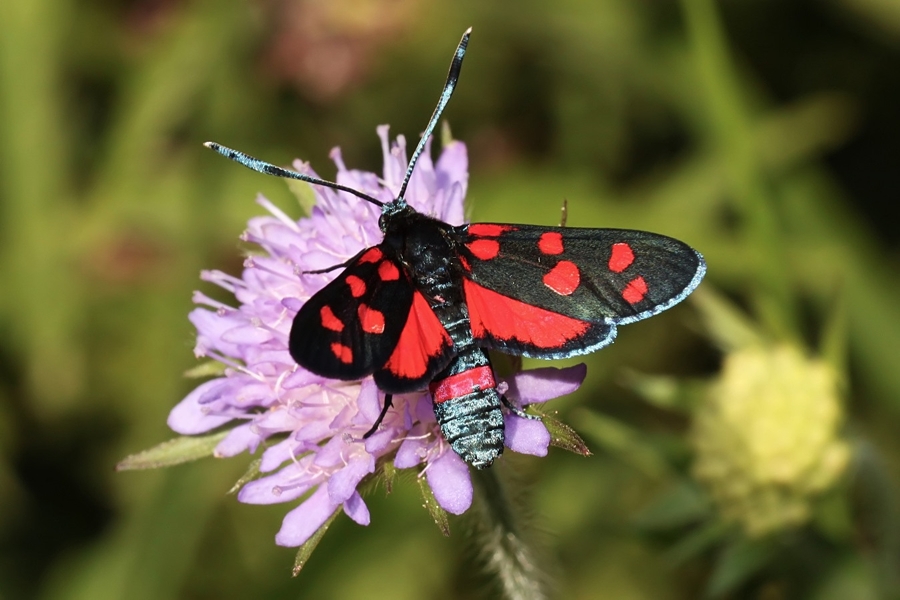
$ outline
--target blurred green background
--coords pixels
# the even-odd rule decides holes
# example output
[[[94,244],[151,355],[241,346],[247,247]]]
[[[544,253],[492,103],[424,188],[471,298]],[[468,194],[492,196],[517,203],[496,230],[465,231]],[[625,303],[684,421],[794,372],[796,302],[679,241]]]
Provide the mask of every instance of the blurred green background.
[[[495,597],[499,589],[484,564],[477,512],[451,520],[452,537],[443,538],[425,510],[412,473],[369,494],[371,527],[339,518],[297,579],[289,577],[294,550],[275,547],[273,537],[290,506],[246,506],[225,494],[251,459],[206,460],[164,470],[114,473],[119,458],[170,438],[166,414],[197,382],[182,376],[192,365],[191,290],[214,291],[197,277],[203,267],[239,273],[243,250],[236,241],[261,191],[296,217],[300,210],[283,182],[250,172],[202,148],[209,138],[283,165],[300,156],[326,177],[334,174],[326,153],[340,144],[347,166],[380,171],[377,123],[414,139],[432,112],[454,47],[467,25],[475,28],[460,86],[445,116],[470,151],[469,205],[473,219],[558,224],[562,202],[568,200],[568,225],[650,229],[685,240],[706,255],[710,273],[695,298],[655,319],[621,329],[617,344],[588,358],[588,381],[579,393],[551,404],[595,452],[587,459],[553,448],[549,459],[505,456],[497,468],[556,598],[677,599],[701,597],[855,599],[899,597],[900,280],[897,261],[900,189],[900,6],[893,0],[586,0],[428,3],[423,0],[242,1],[238,0],[7,0],[0,3],[0,561],[0,599],[423,598]]]

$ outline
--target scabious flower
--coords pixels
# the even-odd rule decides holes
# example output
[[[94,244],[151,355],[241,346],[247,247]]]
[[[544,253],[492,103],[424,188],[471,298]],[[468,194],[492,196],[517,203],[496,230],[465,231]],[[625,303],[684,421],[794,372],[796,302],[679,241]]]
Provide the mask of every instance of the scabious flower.
[[[227,306],[197,291],[193,299],[200,306],[189,315],[198,332],[195,355],[215,359],[226,366],[224,375],[201,384],[171,411],[168,422],[173,431],[186,435],[201,434],[230,423],[235,425],[215,449],[216,456],[229,457],[264,446],[260,464],[261,477],[244,485],[237,496],[240,501],[255,504],[301,501],[286,516],[275,541],[284,546],[301,546],[340,509],[359,524],[368,525],[371,516],[357,488],[374,473],[380,461],[392,461],[396,468],[418,468],[442,508],[456,515],[468,510],[474,495],[467,465],[447,446],[436,423],[429,394],[425,392],[395,396],[390,410],[377,431],[366,439],[361,438],[377,418],[384,398],[370,377],[358,382],[325,379],[297,366],[287,350],[292,318],[300,306],[340,272],[309,273],[339,264],[383,239],[378,226],[378,208],[351,195],[320,186],[313,186],[316,202],[309,217],[293,220],[261,196],[257,201],[272,214],[252,219],[242,239],[260,246],[262,252],[247,259],[240,278],[216,271],[204,272],[202,278],[234,293],[238,307]],[[452,224],[461,224],[468,176],[466,147],[460,142],[451,142],[434,164],[427,149],[420,159],[405,194],[412,207]],[[378,129],[384,153],[384,175],[346,169],[338,149],[330,154],[338,169],[336,181],[388,203],[398,193],[407,165],[404,137],[389,143],[387,125]],[[522,405],[542,402],[575,391],[585,375],[581,366],[563,370],[545,368],[520,373],[499,384],[511,401]],[[544,424],[510,414],[505,416],[507,446],[516,452],[544,456],[551,438]],[[296,169],[314,176],[308,164],[296,163]]]
[[[696,415],[692,439],[696,452],[694,475],[707,488],[725,521],[739,524],[750,537],[757,537],[798,526],[809,520],[815,497],[834,486],[847,469],[851,454],[849,445],[838,433],[843,419],[835,371],[823,360],[804,356],[800,349],[791,345],[774,346],[751,345],[728,353],[720,376],[709,389],[707,397]]]

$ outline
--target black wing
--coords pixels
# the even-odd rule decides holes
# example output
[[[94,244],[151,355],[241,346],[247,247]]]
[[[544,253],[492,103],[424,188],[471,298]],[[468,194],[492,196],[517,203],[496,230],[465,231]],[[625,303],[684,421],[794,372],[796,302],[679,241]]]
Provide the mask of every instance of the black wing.
[[[399,340],[413,301],[413,289],[403,270],[376,246],[361,253],[339,276],[310,298],[300,309],[294,319],[290,333],[289,348],[291,355],[299,365],[323,377],[345,380],[359,379],[373,373],[387,362]]]
[[[488,347],[540,358],[554,358],[586,353],[613,342],[616,325],[629,323],[654,315],[683,300],[698,285],[706,270],[702,256],[683,242],[662,235],[630,230],[571,228],[479,223],[460,228],[460,253],[473,333]],[[534,318],[524,316],[523,311],[535,312]],[[506,310],[498,310],[496,305],[503,305]]]

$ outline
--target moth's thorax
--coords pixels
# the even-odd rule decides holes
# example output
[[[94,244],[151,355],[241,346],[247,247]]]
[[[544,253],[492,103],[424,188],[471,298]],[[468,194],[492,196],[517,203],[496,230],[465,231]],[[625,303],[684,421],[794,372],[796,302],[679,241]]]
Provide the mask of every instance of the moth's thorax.
[[[423,296],[458,348],[472,343],[471,331],[469,326],[468,311],[463,298],[458,257],[459,253],[456,229],[448,224],[407,207],[383,212],[381,220],[385,238],[381,246],[388,255],[401,265],[415,290]]]

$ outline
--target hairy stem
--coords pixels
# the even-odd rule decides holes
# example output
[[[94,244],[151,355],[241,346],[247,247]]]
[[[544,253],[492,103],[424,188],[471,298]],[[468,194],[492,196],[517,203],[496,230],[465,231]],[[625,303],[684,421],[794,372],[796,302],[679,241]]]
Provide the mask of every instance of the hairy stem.
[[[534,549],[523,536],[523,523],[508,489],[508,482],[503,480],[496,466],[490,469],[473,470],[472,476],[476,495],[476,507],[480,518],[478,543],[488,569],[497,579],[506,598],[510,600],[538,600],[548,598],[548,575],[538,562]]]

